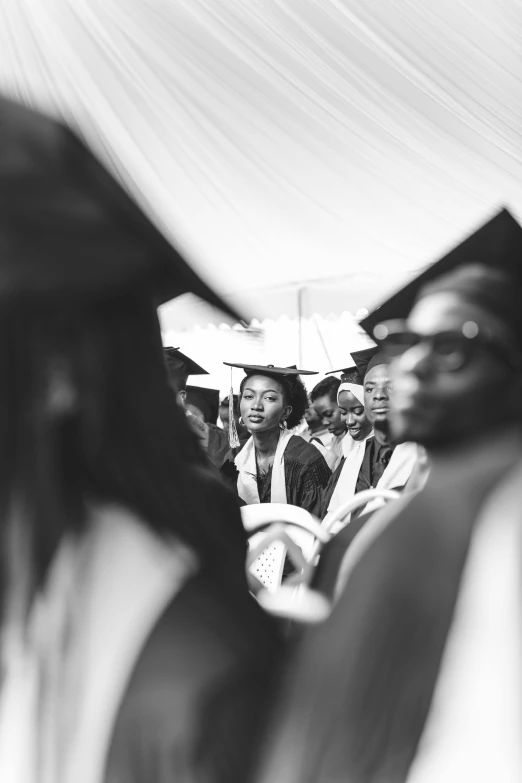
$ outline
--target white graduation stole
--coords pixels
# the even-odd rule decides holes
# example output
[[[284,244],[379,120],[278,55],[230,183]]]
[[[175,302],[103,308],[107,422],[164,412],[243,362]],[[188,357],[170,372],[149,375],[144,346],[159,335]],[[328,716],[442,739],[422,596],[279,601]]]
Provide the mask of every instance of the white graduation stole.
[[[367,439],[359,443],[348,453],[329,505],[326,520],[342,505],[354,497],[358,476],[363,462]],[[404,486],[410,476],[418,456],[417,444],[409,443],[403,443],[396,446],[377,486],[381,489],[390,489]],[[384,501],[379,499],[369,502],[360,513],[366,513],[377,509],[384,505]],[[338,526],[332,531],[336,534],[343,525],[348,523],[349,519],[340,526]]]
[[[235,463],[239,472],[238,479],[238,494],[248,505],[260,503],[257,480],[257,468],[254,442],[252,436],[250,438],[236,457]],[[287,503],[284,454],[289,441],[293,433],[287,430],[282,430],[279,439],[275,454],[271,477],[271,503]],[[249,571],[256,577],[265,570],[265,564],[285,559],[286,546],[281,541],[276,541],[264,550],[252,565]],[[250,538],[250,547],[255,547],[265,534],[261,532]]]
[[[65,542],[55,559],[47,586],[32,617],[32,643],[24,646],[13,644],[4,648],[6,675],[0,694],[0,781],[11,783],[103,783],[106,763],[117,713],[136,662],[151,631],[164,610],[195,570],[195,558],[177,542],[169,544],[153,534],[129,512],[116,508],[106,508],[93,513],[88,532],[77,547]],[[78,568],[83,580],[73,578]],[[39,704],[39,696],[43,693],[43,704]],[[63,594],[68,583],[70,590]]]
[[[355,441],[348,434],[342,444],[345,461],[343,465],[335,488],[328,506],[328,511],[325,520],[332,514],[342,505],[354,496],[358,476],[363,462],[367,441],[374,434],[373,431],[362,441]]]
[[[254,441],[251,436],[236,457],[235,464],[238,471],[237,485],[239,497],[248,505],[260,502],[257,479],[257,468]],[[282,430],[278,442],[273,463],[271,479],[271,503],[287,503],[285,476],[284,454],[289,441],[293,433],[287,430]]]

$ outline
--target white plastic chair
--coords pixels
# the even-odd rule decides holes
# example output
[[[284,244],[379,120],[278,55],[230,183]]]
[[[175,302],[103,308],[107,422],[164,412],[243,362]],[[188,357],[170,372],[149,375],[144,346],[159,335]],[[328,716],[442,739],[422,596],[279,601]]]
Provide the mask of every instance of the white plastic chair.
[[[374,488],[359,492],[339,507],[325,522],[323,526],[330,534],[336,534],[346,523],[346,517],[352,513],[353,511],[365,506],[371,502],[378,499],[386,501],[397,499],[401,494],[395,490]]]
[[[320,622],[330,614],[330,604],[323,596],[308,588],[309,570],[313,568],[313,554],[316,542],[326,543],[330,536],[313,516],[303,509],[288,504],[256,504],[241,508],[244,527],[250,537],[249,553],[247,559],[247,568],[265,588],[257,592],[257,599],[266,611],[277,616],[304,622]],[[285,585],[281,584],[284,564],[287,554],[300,573],[292,586],[290,578]]]
[[[312,555],[316,539],[325,543],[330,537],[323,529],[318,521],[307,510],[288,504],[271,504],[254,504],[242,507],[241,512],[244,527],[249,536],[249,554],[246,565],[250,571],[268,590],[273,592],[280,587],[286,554],[290,548],[293,556],[299,560],[298,548],[307,563]],[[280,522],[284,527],[273,527]],[[261,546],[261,542],[265,542],[265,547]]]

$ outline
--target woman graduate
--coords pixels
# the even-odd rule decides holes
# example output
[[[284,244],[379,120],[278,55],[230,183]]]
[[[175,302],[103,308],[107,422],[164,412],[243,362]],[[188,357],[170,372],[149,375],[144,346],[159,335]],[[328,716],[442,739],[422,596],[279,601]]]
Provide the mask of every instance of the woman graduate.
[[[224,363],[229,366],[242,368],[246,372],[240,387],[240,405],[241,417],[251,437],[239,451],[231,450],[221,469],[223,476],[236,486],[241,504],[264,503],[288,503],[311,511],[316,507],[321,489],[326,485],[331,473],[321,453],[312,445],[299,436],[293,434],[292,430],[301,422],[308,405],[307,393],[299,374],[316,374],[290,367],[246,365]]]
[[[269,621],[248,593],[244,570],[245,540],[235,499],[205,468],[204,457],[168,387],[156,304],[189,290],[220,306],[218,300],[72,133],[58,123],[0,97],[0,362],[2,369],[0,388],[0,576],[2,584],[0,722],[0,780],[12,783],[148,783],[245,781],[278,649]]]
[[[321,516],[324,516],[335,491],[347,457],[352,455],[354,451],[360,450],[363,454],[366,441],[373,434],[372,425],[366,415],[364,404],[364,393],[363,378],[356,366],[343,370],[337,392],[337,403],[340,417],[345,426],[347,435],[341,440],[341,459],[337,467],[333,472],[327,488],[324,494],[323,507]],[[358,358],[359,354],[373,356],[375,349],[365,349],[354,355]]]

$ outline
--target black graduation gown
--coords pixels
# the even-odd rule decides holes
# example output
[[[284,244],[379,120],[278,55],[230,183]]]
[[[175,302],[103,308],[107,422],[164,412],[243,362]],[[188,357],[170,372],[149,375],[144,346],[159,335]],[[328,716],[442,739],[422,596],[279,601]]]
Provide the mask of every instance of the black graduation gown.
[[[433,469],[423,490],[409,500],[354,567],[345,590],[329,619],[321,627],[307,631],[297,655],[289,667],[287,689],[281,708],[281,721],[274,721],[273,746],[259,783],[267,783],[274,770],[283,768],[290,747],[299,740],[302,750],[280,779],[281,783],[328,783],[347,780],[359,783],[405,783],[428,715],[453,614],[475,522],[488,495],[513,464],[513,455],[485,447],[479,455],[471,449],[441,471]]]
[[[346,458],[343,456],[341,460],[331,475],[326,485],[317,496],[315,507],[310,511],[313,513],[320,519],[322,519],[326,516],[331,499],[340,477]]]
[[[331,472],[324,458],[317,448],[298,436],[293,435],[289,440],[284,455],[287,502],[314,513],[318,507],[323,489],[327,484],[331,476]],[[234,462],[234,454],[231,450],[223,462],[221,470],[222,475],[226,482],[237,492],[237,482],[238,472]],[[259,488],[260,502],[270,502],[271,482],[271,474],[268,475]]]
[[[452,617],[475,520],[485,499],[499,478],[488,469],[483,474],[455,476],[452,484],[429,478],[424,491],[415,496],[376,541],[352,573],[345,593],[331,618],[332,627],[339,622],[346,623],[351,632],[343,685],[343,722],[347,731],[341,752],[338,745],[313,783],[336,779],[341,769],[346,769],[348,778],[365,783],[401,783],[405,781],[426,721]]]
[[[316,569],[313,576],[312,587],[322,593],[329,598],[333,600],[340,569],[345,555],[357,535],[362,529],[373,514],[367,513],[350,522],[324,546]]]
[[[346,458],[343,456],[340,462],[332,474],[326,486],[319,495],[318,503],[314,512],[320,519],[324,518],[328,512],[328,508],[342,471]],[[359,485],[361,476],[369,476],[371,471],[369,459],[371,453],[370,449],[374,438],[373,436],[367,439],[363,460],[357,482]],[[364,489],[371,488],[371,483],[367,480]],[[356,492],[361,490],[356,488]]]
[[[208,441],[207,454],[208,458],[216,468],[220,468],[226,455],[229,450],[228,435],[224,430],[212,424],[208,424]]]
[[[247,542],[235,496],[206,467],[193,468],[201,513],[208,515],[207,546],[216,554],[212,562],[191,578],[173,599],[153,628],[139,655],[120,706],[112,737],[105,778],[106,783],[242,783],[247,781],[250,761],[261,727],[277,669],[281,645],[280,633],[271,617],[265,614],[248,591],[245,567]]]
[[[311,511],[319,518],[323,520],[328,512],[328,508],[345,463],[346,458],[343,456],[339,464],[331,476],[326,486],[319,495],[316,508]],[[356,493],[365,489],[371,489],[372,485],[369,479],[372,469],[370,462],[372,455],[371,445],[374,441],[374,437],[367,438],[365,452],[356,485],[355,491]],[[357,518],[360,511],[356,511],[351,515],[352,522]],[[405,487],[394,487],[398,491],[402,491]],[[350,542],[353,537],[349,537]]]
[[[228,433],[215,425],[208,424],[209,434],[207,453],[208,458],[215,467],[220,469],[225,459],[230,451],[229,438]],[[249,435],[241,434],[239,438],[241,446],[248,440]]]
[[[244,783],[248,780],[252,758],[272,693],[277,668],[280,645],[270,618],[264,614],[252,597],[245,592],[227,590],[209,575],[204,573],[191,579],[169,605],[150,635],[137,662],[120,708],[112,738],[105,777],[106,783]]]

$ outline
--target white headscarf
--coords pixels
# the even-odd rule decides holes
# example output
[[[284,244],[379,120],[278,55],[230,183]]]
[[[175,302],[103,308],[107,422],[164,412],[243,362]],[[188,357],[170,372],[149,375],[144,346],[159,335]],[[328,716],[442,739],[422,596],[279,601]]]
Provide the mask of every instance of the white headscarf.
[[[362,385],[346,382],[342,382],[338,390],[337,399],[339,405],[339,396],[344,391],[349,391],[364,408],[364,390]],[[350,453],[359,448],[360,441],[354,441],[352,437],[347,434],[341,443],[343,455],[346,459]],[[362,443],[365,443],[367,439],[373,435],[373,428],[368,434]]]
[[[356,399],[359,402],[364,406],[364,386],[347,382],[342,382],[338,390],[337,397],[338,404],[340,394],[344,391],[350,392]]]

